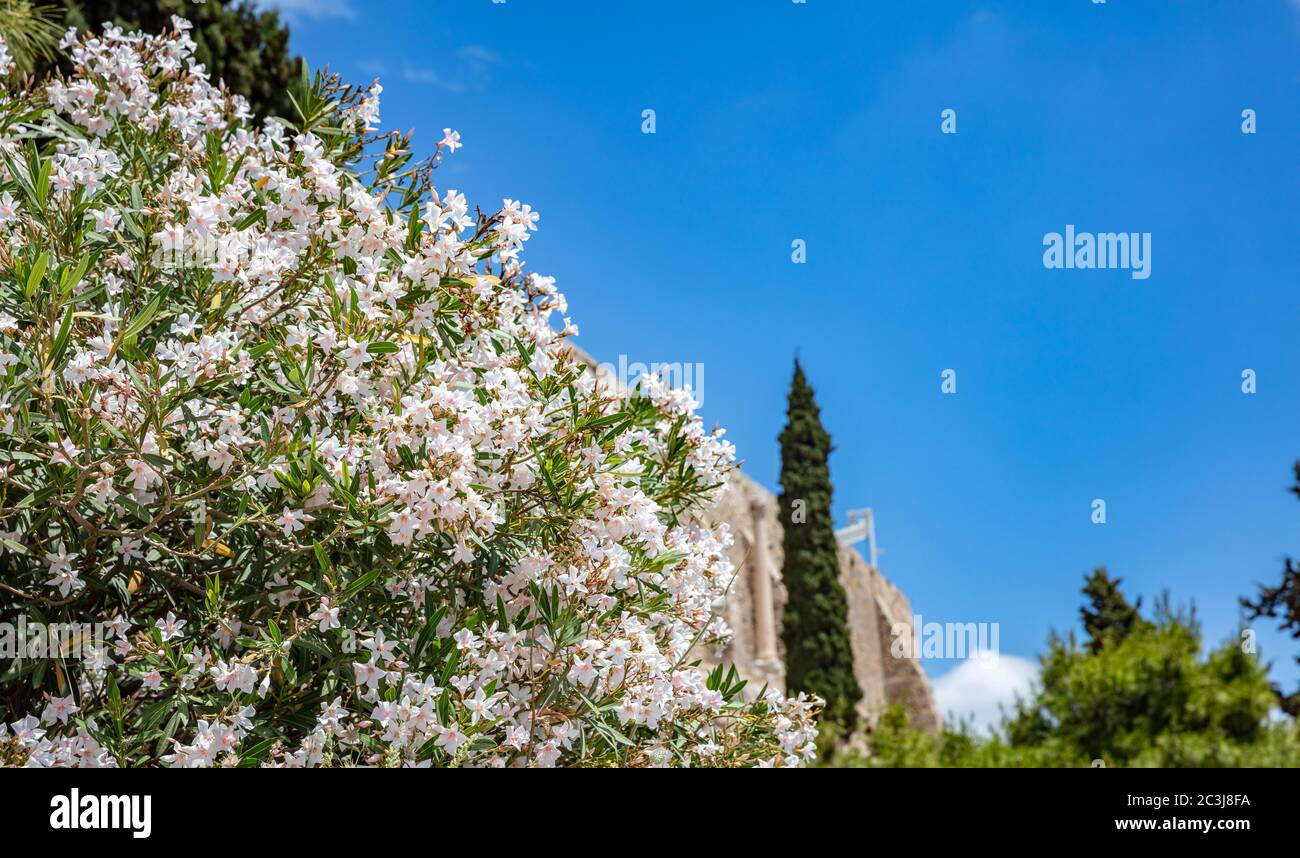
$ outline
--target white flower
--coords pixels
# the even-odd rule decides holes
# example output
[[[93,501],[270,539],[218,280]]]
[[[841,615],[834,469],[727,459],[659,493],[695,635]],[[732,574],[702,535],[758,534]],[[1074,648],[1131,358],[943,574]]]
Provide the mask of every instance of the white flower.
[[[81,710],[74,702],[73,696],[70,694],[64,697],[51,697],[41,716],[41,722],[48,724],[57,721],[63,724],[67,723],[70,716]]]
[[[317,610],[310,615],[309,619],[317,622],[319,631],[323,633],[333,628],[339,628],[341,624],[339,617],[339,608],[331,606],[329,597],[321,597],[320,604]]]
[[[79,578],[79,572],[72,568],[72,561],[77,555],[69,554],[63,541],[61,539],[56,551],[45,555],[51,577],[45,583],[50,586],[57,587],[61,596],[66,597],[72,592],[80,591],[86,584]]]
[[[365,686],[373,690],[377,689],[379,683],[385,672],[376,665],[372,658],[372,661],[363,663],[359,662],[353,664],[353,669],[356,680],[357,686]]]
[[[346,362],[349,371],[354,371],[370,362],[371,358],[365,343],[360,343],[349,336],[341,356]]]
[[[468,737],[462,732],[457,724],[453,724],[447,727],[438,727],[437,731],[439,735],[435,742],[435,746],[445,749],[449,755],[455,755],[461,746],[468,741]]]
[[[281,516],[274,522],[283,529],[284,536],[288,537],[295,533],[304,529],[307,523],[316,520],[313,516],[301,510],[295,510],[285,507]]]
[[[178,619],[172,611],[168,611],[166,615],[165,619],[160,619],[155,622],[155,627],[160,630],[163,641],[169,641],[182,635],[182,630],[187,623],[185,619]]]

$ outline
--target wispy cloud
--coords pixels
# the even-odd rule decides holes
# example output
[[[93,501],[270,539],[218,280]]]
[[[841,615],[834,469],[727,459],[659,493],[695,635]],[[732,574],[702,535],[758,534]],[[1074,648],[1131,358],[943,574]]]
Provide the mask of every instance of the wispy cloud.
[[[392,66],[383,61],[373,60],[364,62],[359,66],[363,72],[381,77],[393,75],[409,83],[435,87],[454,93],[482,90],[490,84],[492,68],[504,62],[500,54],[484,46],[478,45],[466,45],[453,51],[446,71],[437,68],[407,64]]]
[[[405,66],[401,72],[402,79],[412,83],[434,86],[453,92],[461,92],[466,89],[466,85],[457,82],[446,80],[431,68],[420,68]]]
[[[292,19],[312,18],[317,19],[335,18],[346,20],[352,20],[358,17],[358,12],[349,0],[257,0],[257,6],[278,11],[287,18]]]
[[[460,48],[456,53],[462,58],[485,65],[494,65],[502,62],[502,57],[494,51],[481,45],[467,45]],[[1293,0],[1293,2],[1300,2],[1300,0]]]

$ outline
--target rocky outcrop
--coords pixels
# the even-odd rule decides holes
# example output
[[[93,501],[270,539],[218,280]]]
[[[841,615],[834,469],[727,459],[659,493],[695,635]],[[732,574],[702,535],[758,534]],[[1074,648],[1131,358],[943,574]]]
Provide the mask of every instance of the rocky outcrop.
[[[757,689],[765,684],[785,690],[781,621],[786,595],[781,579],[782,530],[775,496],[742,473],[736,473],[708,516],[713,522],[728,522],[736,539],[730,556],[737,569],[721,612],[735,633],[731,643],[724,651],[703,653],[706,661],[736,664],[737,671]],[[849,603],[848,619],[856,676],[864,694],[858,709],[866,724],[873,724],[885,707],[897,703],[905,706],[912,724],[920,729],[937,730],[941,724],[929,683],[918,658],[896,658],[890,653],[895,630],[910,637],[912,614],[907,598],[852,547],[840,547],[840,575]]]

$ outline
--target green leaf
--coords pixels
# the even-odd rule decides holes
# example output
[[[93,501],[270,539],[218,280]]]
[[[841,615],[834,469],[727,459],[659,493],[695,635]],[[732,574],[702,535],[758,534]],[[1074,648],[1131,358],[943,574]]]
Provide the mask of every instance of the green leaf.
[[[375,582],[383,571],[382,567],[376,567],[370,570],[351,582],[339,597],[337,604],[344,604]]]
[[[41,161],[41,165],[36,179],[35,190],[38,200],[43,206],[48,196],[49,188],[49,184],[53,163],[53,158],[46,158]]]
[[[323,575],[328,575],[331,570],[331,565],[325,550],[318,540],[313,543],[313,549],[315,557]]]
[[[251,745],[239,756],[238,768],[249,768],[258,767],[275,743],[274,739],[264,739]]]
[[[24,296],[29,299],[33,296],[43,277],[49,262],[49,253],[43,250],[40,254],[28,275],[24,288]]]
[[[71,331],[74,312],[74,307],[70,303],[66,309],[65,313],[52,347],[47,366],[51,368],[57,365],[68,343]]]
[[[76,267],[70,271],[65,270],[61,283],[61,297],[66,298],[74,290],[76,286],[84,276],[91,262],[91,255],[86,253],[81,259]]]
[[[121,339],[128,340],[134,337],[146,328],[158,313],[165,295],[160,291],[130,323],[124,330]]]
[[[123,710],[120,692],[117,681],[110,672],[107,676],[107,686],[110,711],[113,717],[117,735],[121,738],[123,731]]]

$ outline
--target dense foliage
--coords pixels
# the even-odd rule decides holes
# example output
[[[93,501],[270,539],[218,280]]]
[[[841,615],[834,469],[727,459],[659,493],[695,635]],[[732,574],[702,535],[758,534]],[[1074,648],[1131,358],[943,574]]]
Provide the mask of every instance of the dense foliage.
[[[1300,766],[1300,732],[1291,720],[1276,721],[1269,715],[1273,701],[1264,667],[1234,639],[1202,657],[1199,627],[1193,616],[1169,610],[1167,601],[1159,604],[1153,620],[1138,619],[1125,637],[1105,635],[1100,647],[1081,646],[1072,638],[1053,637],[1041,660],[1041,675],[1032,695],[1014,704],[992,736],[979,735],[966,724],[949,725],[939,736],[911,729],[901,709],[888,712],[867,739],[867,749],[839,754],[835,765],[999,767],[1040,766],[1090,766],[1099,760],[1108,766],[1173,767]]]
[[[575,331],[553,278],[526,272],[520,250],[537,227],[538,213],[512,199],[490,214],[474,213],[461,193],[432,185],[434,163],[413,162],[407,139],[376,135],[378,87],[361,91],[320,73],[296,86],[296,121],[252,126],[244,99],[209,83],[197,64],[187,22],[174,20],[163,35],[69,36],[65,45],[73,76],[28,88],[11,74],[0,107],[0,612],[4,624],[107,624],[107,641],[69,640],[9,664],[0,679],[0,758],[14,765],[726,765],[797,765],[813,754],[815,702],[773,694],[747,700],[733,674],[699,668],[694,648],[725,640],[729,629],[711,613],[732,575],[727,528],[706,528],[695,513],[725,485],[735,449],[702,426],[688,395],[651,378],[637,397],[600,387],[564,342]],[[434,161],[462,145],[447,128]]]
[[[289,94],[289,88],[298,75],[301,59],[290,54],[288,29],[273,9],[259,8],[250,0],[58,0],[57,9],[62,12],[64,28],[73,27],[80,31],[97,30],[107,22],[126,31],[159,32],[170,26],[173,15],[181,17],[193,23],[194,59],[203,66],[212,82],[223,82],[230,90],[246,97],[255,116],[273,115],[290,118],[296,115]]]
[[[782,455],[779,504],[784,546],[783,577],[789,597],[784,609],[782,633],[786,652],[786,683],[789,690],[816,695],[825,701],[824,719],[847,733],[856,723],[856,704],[863,695],[854,674],[852,650],[847,625],[847,599],[839,577],[839,562],[831,512],[831,487],[828,458],[832,448],[830,437],[821,422],[820,412],[801,366],[796,362],[788,399],[787,424],[779,437]]]

